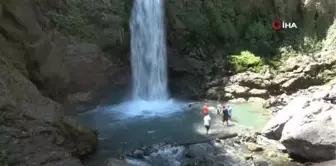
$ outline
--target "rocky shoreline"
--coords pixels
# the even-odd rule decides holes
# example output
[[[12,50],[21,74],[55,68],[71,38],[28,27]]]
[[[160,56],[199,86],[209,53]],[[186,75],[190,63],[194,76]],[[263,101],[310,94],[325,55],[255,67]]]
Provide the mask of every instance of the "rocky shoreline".
[[[283,94],[264,101],[264,106],[272,111],[274,116],[268,123],[261,132],[257,132],[249,130],[240,131],[237,137],[225,139],[218,139],[204,143],[199,143],[183,146],[161,144],[150,147],[145,147],[123,154],[121,158],[126,157],[127,161],[133,165],[144,163],[155,165],[172,165],[172,163],[183,166],[190,165],[240,165],[244,166],[253,165],[294,166],[308,165],[321,166],[332,166],[335,162],[335,137],[336,125],[335,121],[336,80],[332,79],[328,84],[319,86],[312,86],[306,89],[298,90],[297,92],[287,95]],[[126,162],[123,164],[128,165],[125,160],[120,160],[114,159],[108,162],[111,166],[116,162]]]
[[[319,53],[312,56],[301,56],[289,58],[282,62],[284,64],[278,70],[274,70],[266,66],[264,68],[260,73],[252,72],[245,72],[230,76],[226,76],[212,79],[207,85],[207,90],[206,94],[207,98],[216,100],[219,98],[223,100],[231,100],[243,102],[250,101],[263,101],[270,98],[274,98],[274,96],[284,95],[285,94],[290,95],[301,89],[305,89],[311,86],[322,85],[332,80],[336,75],[335,71],[336,69],[336,50],[332,50]]]
[[[157,144],[150,147],[144,147],[127,153],[118,160],[114,159],[108,160],[106,163],[111,166],[116,163],[122,163],[124,160],[124,165],[128,165],[127,162],[133,165],[150,165],[175,166],[202,165],[207,166],[211,165],[234,166],[261,166],[268,165],[281,166],[285,165],[292,166],[301,166],[302,164],[295,162],[288,157],[283,146],[276,141],[270,140],[257,133],[250,131],[245,131],[245,134],[240,134],[236,137],[225,139],[216,139],[212,141],[201,143],[180,146],[167,144]]]

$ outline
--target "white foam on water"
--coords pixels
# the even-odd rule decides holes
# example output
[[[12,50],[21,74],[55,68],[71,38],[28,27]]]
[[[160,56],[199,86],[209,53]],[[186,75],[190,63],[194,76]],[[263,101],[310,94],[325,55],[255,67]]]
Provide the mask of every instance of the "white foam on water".
[[[180,146],[178,147],[167,147],[161,148],[156,152],[149,155],[151,156],[146,156],[142,161],[141,159],[127,158],[126,160],[128,163],[134,166],[158,166],[156,165],[165,166],[179,166],[181,165],[180,160],[182,159],[185,149],[184,147]]]
[[[176,101],[172,99],[171,100],[165,101],[160,100],[152,101],[136,100],[138,101],[129,101],[122,103],[118,105],[109,107],[106,111],[112,113],[116,113],[118,114],[120,119],[125,119],[137,117],[145,118],[148,117],[163,117],[168,116],[174,113],[184,111],[186,106],[186,103]]]
[[[134,166],[151,166],[151,165],[144,161],[139,160],[131,158],[126,158],[126,162],[131,165]]]

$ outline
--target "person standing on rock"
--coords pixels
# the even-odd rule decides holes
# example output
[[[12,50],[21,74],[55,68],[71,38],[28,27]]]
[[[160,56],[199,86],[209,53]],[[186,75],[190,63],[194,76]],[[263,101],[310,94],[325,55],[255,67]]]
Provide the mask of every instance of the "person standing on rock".
[[[226,122],[229,127],[229,111],[227,107],[228,106],[222,105],[224,106],[222,112],[222,116],[223,126],[225,122]]]
[[[208,115],[208,104],[206,102],[203,107],[203,111],[204,115]]]
[[[210,124],[211,118],[209,114],[206,114],[203,119],[204,121],[204,125],[206,130],[206,134],[207,136],[210,128]]]

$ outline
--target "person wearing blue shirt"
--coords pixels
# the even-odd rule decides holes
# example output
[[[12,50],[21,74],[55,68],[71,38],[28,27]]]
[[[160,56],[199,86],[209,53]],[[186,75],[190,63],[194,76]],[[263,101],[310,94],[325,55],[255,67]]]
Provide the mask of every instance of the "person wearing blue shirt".
[[[229,111],[227,107],[223,104],[222,115],[222,117],[223,125],[225,124],[225,121],[229,127]]]
[[[226,107],[228,111],[229,119],[230,121],[232,118],[232,107],[228,104],[227,103]]]

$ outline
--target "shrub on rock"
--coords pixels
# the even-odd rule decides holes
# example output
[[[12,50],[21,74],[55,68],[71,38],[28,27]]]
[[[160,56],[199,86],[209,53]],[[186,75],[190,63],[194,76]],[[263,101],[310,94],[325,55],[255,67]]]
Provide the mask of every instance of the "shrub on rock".
[[[242,51],[240,55],[233,55],[229,57],[229,66],[231,66],[234,72],[237,73],[246,71],[250,71],[259,72],[262,70],[263,62],[261,58],[248,51]]]

